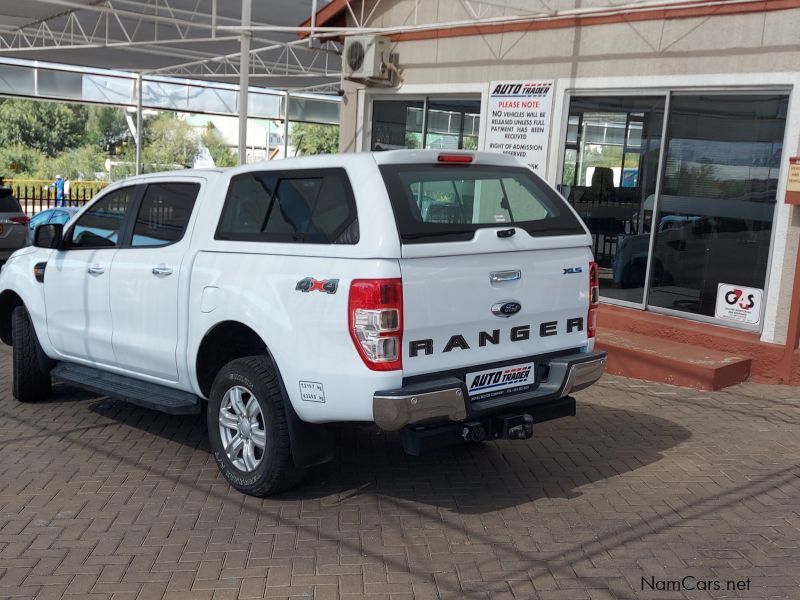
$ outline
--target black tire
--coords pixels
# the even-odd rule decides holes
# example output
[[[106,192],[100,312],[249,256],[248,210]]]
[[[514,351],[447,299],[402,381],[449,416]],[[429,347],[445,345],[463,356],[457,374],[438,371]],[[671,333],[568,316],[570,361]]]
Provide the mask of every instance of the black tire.
[[[296,486],[303,478],[305,471],[295,467],[291,454],[290,439],[279,375],[271,360],[265,356],[251,356],[232,361],[223,367],[216,377],[208,400],[207,425],[211,449],[217,464],[225,479],[235,488],[245,494],[261,497],[278,493]],[[251,472],[237,467],[227,455],[221,436],[219,423],[220,411],[226,392],[237,386],[251,391],[261,410],[266,441],[259,463]]]
[[[13,371],[13,395],[19,402],[31,402],[48,398],[52,392],[50,372],[54,365],[53,361],[44,354],[27,311],[24,306],[17,306],[12,313]]]

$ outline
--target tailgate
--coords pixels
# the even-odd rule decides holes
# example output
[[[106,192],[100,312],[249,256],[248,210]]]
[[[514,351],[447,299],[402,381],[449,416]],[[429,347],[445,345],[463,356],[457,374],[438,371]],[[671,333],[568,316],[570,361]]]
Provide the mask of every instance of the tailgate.
[[[535,370],[530,360],[514,360],[586,346],[589,303],[591,240],[584,225],[560,195],[526,167],[511,158],[488,154],[426,152],[376,155],[394,213],[401,244],[400,264],[403,286],[403,375],[410,376],[500,362],[509,366],[507,377]],[[476,368],[475,377],[488,380],[490,374]]]
[[[587,342],[586,322],[589,300],[589,265],[591,254],[587,247],[579,247],[427,258],[405,258],[401,260],[404,312],[404,339],[403,372],[408,376],[448,370],[466,366],[497,362],[581,347]]]

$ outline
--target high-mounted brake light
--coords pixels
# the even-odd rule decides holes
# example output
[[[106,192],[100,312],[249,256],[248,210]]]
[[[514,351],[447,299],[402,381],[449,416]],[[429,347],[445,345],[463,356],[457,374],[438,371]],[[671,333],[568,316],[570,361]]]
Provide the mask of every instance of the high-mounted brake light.
[[[372,370],[381,371],[397,370],[402,368],[403,303],[402,298],[402,279],[387,279],[353,280],[350,289],[348,307],[349,330],[353,341],[359,354],[367,367]]]
[[[468,154],[443,154],[438,154],[438,162],[443,163],[466,164],[472,163],[473,159],[473,156]]]
[[[589,266],[589,306],[587,318],[587,334],[588,338],[594,338],[596,335],[596,322],[597,312],[599,305],[599,285],[598,266],[596,262],[592,261]]]

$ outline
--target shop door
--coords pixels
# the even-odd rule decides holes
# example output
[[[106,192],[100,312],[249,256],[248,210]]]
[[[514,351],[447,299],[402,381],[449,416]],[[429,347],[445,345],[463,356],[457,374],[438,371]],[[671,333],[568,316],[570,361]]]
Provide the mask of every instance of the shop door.
[[[757,329],[760,325],[763,291],[765,283],[789,96],[774,94],[740,94],[673,95],[670,102],[662,189],[658,203],[648,305],[657,310],[678,311],[718,320],[723,323]],[[724,302],[726,294],[735,290],[744,293],[745,300],[739,300],[736,293],[728,294],[731,306]]]
[[[652,218],[656,198],[666,98],[662,96],[650,97],[573,97],[570,103],[567,133],[560,190],[584,220],[592,233],[594,255],[599,266],[600,292],[604,301],[643,308],[651,242]]]

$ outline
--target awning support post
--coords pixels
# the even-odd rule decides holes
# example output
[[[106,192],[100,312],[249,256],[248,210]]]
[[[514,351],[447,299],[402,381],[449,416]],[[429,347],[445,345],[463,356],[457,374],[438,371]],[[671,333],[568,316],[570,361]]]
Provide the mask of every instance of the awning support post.
[[[284,158],[288,158],[288,149],[289,127],[289,113],[290,93],[288,90],[285,92],[284,107],[284,144],[283,142],[284,150]]]
[[[238,161],[240,165],[246,163],[247,155],[248,101],[250,63],[251,33],[248,29],[251,25],[251,18],[252,0],[242,0],[242,9],[241,22],[242,30],[240,38],[240,60],[239,103],[239,132],[238,147],[239,157]]]
[[[136,85],[137,93],[136,118],[136,166],[135,171],[136,175],[141,174],[143,169],[142,149],[143,141],[143,117],[142,113],[143,83],[142,73],[138,73]]]

